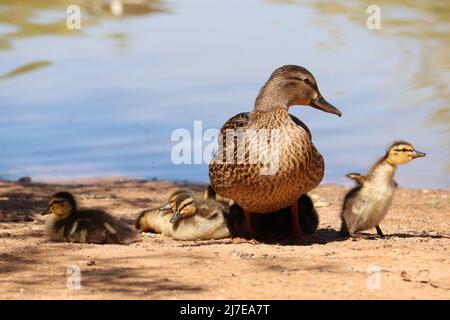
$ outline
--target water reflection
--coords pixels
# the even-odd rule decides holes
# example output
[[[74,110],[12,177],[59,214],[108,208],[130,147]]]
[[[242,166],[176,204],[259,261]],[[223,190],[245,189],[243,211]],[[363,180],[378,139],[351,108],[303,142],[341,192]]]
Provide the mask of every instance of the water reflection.
[[[450,3],[445,1],[376,1],[382,11],[382,30],[371,31],[366,28],[366,8],[372,1],[339,2],[335,1],[258,0],[238,1],[179,0],[165,1],[137,0],[45,0],[0,0],[0,106],[3,114],[0,120],[0,174],[13,179],[25,174],[40,179],[77,176],[118,175],[207,181],[206,166],[173,166],[170,160],[171,131],[180,127],[191,129],[194,120],[203,120],[205,129],[219,126],[230,116],[250,108],[257,91],[273,68],[288,63],[302,64],[312,70],[319,82],[321,90],[329,100],[343,108],[344,118],[337,120],[306,108],[296,107],[292,112],[306,122],[312,131],[315,142],[327,160],[326,181],[345,183],[344,174],[351,171],[364,171],[393,139],[407,139],[430,155],[421,162],[399,170],[400,185],[449,187],[450,155],[449,57]],[[67,6],[76,4],[82,8],[82,30],[73,31],[66,28]]]
[[[412,107],[417,107],[433,99],[435,104],[427,118],[430,122],[442,125],[442,131],[445,136],[447,146],[450,146],[450,85],[450,57],[450,3],[446,1],[434,0],[429,1],[403,0],[381,0],[375,2],[381,9],[382,29],[372,33],[380,37],[398,37],[398,41],[409,37],[413,39],[415,44],[419,49],[418,58],[418,68],[410,78],[410,85],[412,89],[429,88],[428,93],[419,100],[411,101],[406,98],[401,102]],[[313,1],[315,2],[296,0],[267,0],[271,3],[303,6],[308,8],[312,7],[319,20],[318,27],[327,29],[337,40],[328,46],[322,44],[322,48],[331,50],[336,49],[336,43],[345,46],[351,39],[342,40],[341,29],[326,16],[342,16],[360,27],[365,26],[367,17],[366,8],[374,3],[370,0],[361,0],[357,2],[340,2],[324,0]],[[406,43],[399,48],[404,50],[406,55],[414,55]],[[446,167],[450,168],[450,164]]]
[[[71,5],[76,5],[80,7],[82,12],[82,21],[83,27],[89,27],[111,18],[118,17],[136,16],[168,12],[165,6],[161,1],[155,0],[48,0],[44,1],[24,0],[19,1],[13,0],[1,0],[0,23],[14,26],[14,30],[3,33],[0,45],[0,50],[13,48],[10,43],[14,38],[56,35],[79,35],[80,33],[74,32],[66,27],[66,21],[67,17],[66,8]]]

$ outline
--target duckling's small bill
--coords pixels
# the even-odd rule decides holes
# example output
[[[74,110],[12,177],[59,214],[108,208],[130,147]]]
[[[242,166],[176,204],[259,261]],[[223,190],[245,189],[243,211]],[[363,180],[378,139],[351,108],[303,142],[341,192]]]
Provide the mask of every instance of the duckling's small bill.
[[[178,211],[174,213],[170,220],[171,223],[175,223],[181,220],[183,217],[180,212],[178,212]]]

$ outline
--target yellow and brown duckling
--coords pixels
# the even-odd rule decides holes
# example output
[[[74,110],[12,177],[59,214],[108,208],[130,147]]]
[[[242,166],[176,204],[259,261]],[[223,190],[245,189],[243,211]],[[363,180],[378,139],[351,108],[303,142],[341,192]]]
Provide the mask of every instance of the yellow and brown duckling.
[[[158,207],[150,208],[142,210],[138,215],[135,221],[135,227],[142,232],[150,232],[170,236],[172,227],[170,223],[169,223],[173,213],[175,213],[176,203],[177,197],[181,194],[187,194],[192,195],[191,191],[181,189],[172,193],[164,204]]]
[[[426,154],[418,151],[409,143],[404,141],[397,141],[391,145],[385,155],[377,161],[367,175],[363,176],[359,174],[352,174],[350,178],[357,180],[357,186],[349,191],[345,197],[341,214],[342,223],[341,228],[341,234],[348,236],[358,236],[356,233],[360,231],[376,228],[378,235],[383,238],[384,235],[379,225],[386,215],[391,204],[397,184],[394,180],[394,176],[398,165],[408,163],[417,158],[424,157]]]
[[[206,200],[214,200],[226,205],[230,206],[234,204],[235,202],[234,200],[223,197],[216,192],[212,187],[211,185],[208,185],[205,189],[203,196],[203,199]]]
[[[252,220],[253,227],[251,232],[247,222],[244,211],[239,205],[232,200],[223,197],[217,194],[210,185],[205,189],[204,198],[218,201],[230,206],[227,225],[232,237],[237,238],[244,238],[249,239],[254,238],[259,241],[266,242],[279,242],[286,238],[290,233],[292,222],[291,220],[290,207],[285,208],[273,213],[259,215],[255,215]],[[298,217],[302,233],[306,235],[312,235],[317,230],[319,223],[319,217],[312,200],[308,195],[304,194],[297,200],[298,210]]]
[[[323,98],[318,88],[316,80],[310,72],[303,67],[292,65],[286,65],[275,70],[260,91],[256,99],[253,111],[239,114],[231,118],[223,125],[219,139],[219,148],[209,166],[209,175],[212,187],[222,196],[236,201],[245,211],[250,228],[252,230],[251,213],[273,213],[291,205],[292,227],[289,239],[293,242],[302,242],[303,238],[298,219],[297,200],[304,194],[318,186],[324,176],[324,160],[312,142],[312,136],[306,125],[288,112],[289,107],[296,105],[306,105],[341,116],[341,112]],[[244,148],[230,147],[227,142],[243,139],[227,139],[230,133],[235,134],[256,132],[256,134],[264,132],[272,136],[261,150],[260,141],[250,135],[245,137]],[[254,150],[261,151],[257,155],[267,153],[271,162],[254,161]],[[231,150],[233,154],[225,154]]]
[[[78,209],[76,200],[73,195],[67,192],[58,192],[50,199],[48,208],[41,215],[46,215],[50,214],[46,222],[46,231],[48,236],[52,241],[105,244],[129,244],[139,240],[139,234],[132,228],[123,222],[111,216],[102,210],[90,209]]]
[[[206,240],[226,238],[230,236],[227,226],[227,222],[228,208],[219,202],[211,200],[197,200],[190,191],[180,190],[170,196],[168,202],[159,208],[142,212],[139,216],[136,225],[141,231],[150,231],[163,234],[171,237],[177,240]]]

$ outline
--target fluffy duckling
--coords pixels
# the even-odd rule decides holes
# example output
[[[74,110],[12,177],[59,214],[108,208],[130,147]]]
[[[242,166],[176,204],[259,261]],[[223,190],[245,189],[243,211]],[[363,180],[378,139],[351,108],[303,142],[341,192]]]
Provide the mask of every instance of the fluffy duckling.
[[[50,214],[46,222],[46,231],[49,238],[54,241],[63,242],[93,243],[100,244],[128,244],[138,241],[139,237],[138,233],[126,224],[119,220],[100,210],[82,209],[78,209],[76,201],[72,194],[65,192],[58,192],[50,199],[48,208],[41,214],[44,215]]]
[[[231,206],[232,205],[235,203],[234,200],[233,200],[223,197],[217,193],[216,192],[212,187],[211,185],[208,185],[205,190],[204,192],[203,199],[206,200],[214,200],[219,202],[223,204]]]
[[[359,174],[351,174],[351,178],[356,180],[358,185],[346,194],[341,215],[342,222],[341,231],[343,235],[355,237],[357,232],[369,229],[375,227],[379,236],[383,237],[384,235],[378,224],[384,219],[391,204],[396,186],[394,176],[398,165],[408,163],[414,159],[423,157],[427,154],[417,151],[410,143],[403,141],[397,141],[391,145],[385,155],[376,162],[366,177]]]
[[[210,184],[204,192],[204,199],[209,199],[218,201],[230,206],[230,214],[228,218],[228,228],[232,236],[250,239],[253,237],[258,240],[265,242],[275,242],[285,239],[289,234],[291,227],[291,217],[290,208],[285,208],[273,213],[261,215],[255,215],[252,220],[253,230],[249,230],[244,210],[236,203],[233,200],[225,198],[215,192]],[[308,195],[304,194],[298,199],[297,204],[298,217],[300,224],[301,232],[306,235],[312,235],[317,229],[319,222],[319,217],[312,201]]]
[[[230,236],[227,226],[227,222],[228,209],[222,204],[212,200],[197,200],[190,191],[180,190],[170,196],[168,202],[159,208],[145,211],[140,214],[138,218],[137,225],[141,231],[151,231],[169,236],[177,240],[206,240],[226,238]]]
[[[177,196],[182,195],[192,195],[191,191],[181,189],[172,193],[169,197],[166,203],[157,208],[150,208],[142,210],[138,215],[135,221],[135,228],[143,232],[150,232],[154,233],[163,234],[170,236],[172,227],[169,223],[173,213],[175,213]]]
[[[249,239],[253,238],[263,242],[279,242],[285,240],[290,233],[292,226],[291,208],[287,207],[276,212],[262,215],[255,215],[252,219],[252,230],[248,226],[244,210],[238,204],[234,203],[230,207],[230,213],[228,223],[228,227],[233,237],[240,237]],[[297,200],[298,217],[302,234],[304,234],[306,238],[317,230],[319,222],[319,217],[312,201],[308,195],[304,194]]]

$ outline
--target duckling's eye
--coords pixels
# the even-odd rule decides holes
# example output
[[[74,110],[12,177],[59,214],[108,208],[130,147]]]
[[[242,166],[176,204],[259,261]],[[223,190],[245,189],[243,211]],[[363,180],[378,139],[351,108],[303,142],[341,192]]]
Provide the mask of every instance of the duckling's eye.
[[[179,211],[182,211],[186,209],[193,204],[193,201],[185,203],[183,203],[179,209]]]
[[[311,82],[309,78],[304,78],[303,81],[308,84],[311,84]]]
[[[401,148],[403,149],[396,149],[393,151],[402,152],[411,152],[412,150],[405,148]]]

